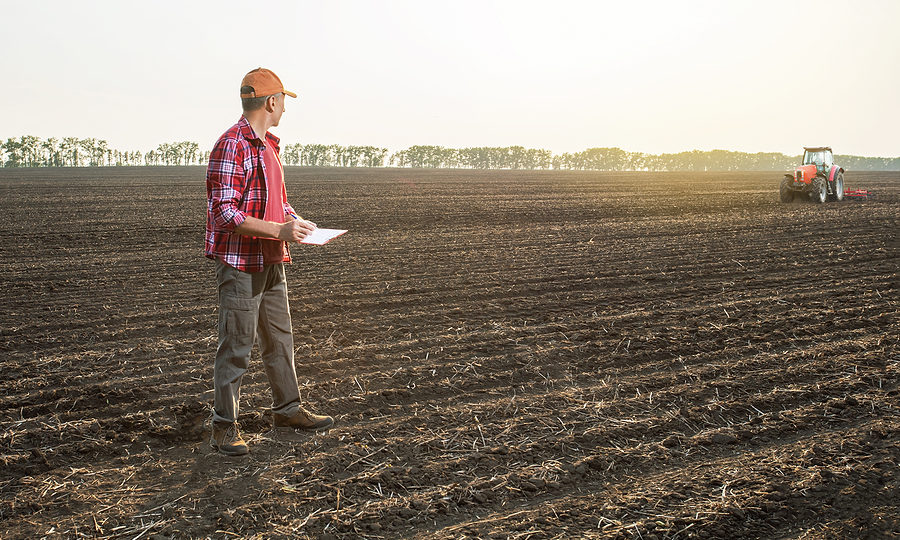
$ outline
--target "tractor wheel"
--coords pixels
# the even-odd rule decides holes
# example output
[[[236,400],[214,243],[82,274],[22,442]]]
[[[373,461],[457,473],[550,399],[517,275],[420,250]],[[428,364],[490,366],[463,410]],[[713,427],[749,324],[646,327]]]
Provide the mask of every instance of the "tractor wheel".
[[[832,200],[837,201],[842,201],[844,197],[844,187],[843,176],[841,172],[838,172],[833,185],[834,193],[832,196]]]
[[[816,177],[812,182],[811,188],[812,188],[809,194],[811,200],[815,203],[820,204],[825,202],[827,198],[827,184],[825,178],[821,177]]]
[[[781,183],[780,190],[780,198],[781,202],[788,203],[792,202],[794,199],[794,191],[790,187],[793,179],[789,176],[785,176]]]

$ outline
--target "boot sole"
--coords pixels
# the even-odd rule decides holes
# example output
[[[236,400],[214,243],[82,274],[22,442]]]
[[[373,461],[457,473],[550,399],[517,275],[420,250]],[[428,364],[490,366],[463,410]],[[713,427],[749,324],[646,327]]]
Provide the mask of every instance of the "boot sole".
[[[325,431],[331,429],[334,425],[333,421],[332,423],[325,426],[317,427],[302,427],[280,426],[273,426],[274,430],[285,432],[305,432],[309,433]]]
[[[214,444],[210,444],[210,447],[218,453],[230,457],[236,457],[243,456],[249,454],[249,447],[243,450],[233,451],[228,451],[221,448]]]

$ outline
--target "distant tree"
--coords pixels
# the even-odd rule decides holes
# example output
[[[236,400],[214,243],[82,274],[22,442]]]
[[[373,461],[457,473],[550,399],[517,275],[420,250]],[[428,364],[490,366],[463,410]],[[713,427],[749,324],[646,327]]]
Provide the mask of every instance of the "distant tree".
[[[66,137],[61,140],[60,145],[60,153],[61,161],[64,166],[76,166],[77,158],[78,139],[71,137]]]
[[[21,136],[19,141],[24,161],[24,166],[31,167],[36,167],[41,166],[42,162],[41,147],[41,142],[39,138],[34,136]]]
[[[170,144],[166,143],[160,143],[157,148],[154,154],[159,162],[160,160],[162,165],[171,165],[173,154]]]
[[[93,162],[94,154],[94,147],[97,141],[93,138],[89,138],[87,139],[78,139],[78,145],[81,151],[82,156],[86,157],[88,161],[88,165],[92,166],[96,164]]]
[[[396,165],[398,167],[406,167],[408,163],[407,157],[407,153],[404,149],[404,151],[399,151],[392,154],[389,159],[389,164],[392,166]]]
[[[199,152],[199,145],[195,142],[190,141],[186,141],[182,143],[184,146],[183,152],[184,158],[184,164],[187,165],[193,164],[197,159]]]
[[[527,169],[549,169],[552,157],[552,153],[546,150],[538,149],[527,149],[525,161]]]
[[[24,158],[21,145],[18,140],[9,137],[3,145],[4,152],[7,156],[4,165],[7,167],[20,167],[24,166]]]
[[[104,160],[107,155],[108,145],[107,141],[101,139],[96,141],[95,151],[94,158],[94,162],[96,166],[100,166],[104,165]]]
[[[285,145],[281,152],[280,156],[283,164],[286,165],[298,165],[300,161],[300,156],[302,145],[298,143],[297,144]]]
[[[342,146],[337,144],[328,145],[328,150],[326,154],[324,166],[339,166],[340,162],[342,158]]]
[[[383,167],[388,151],[388,148],[379,148],[371,146],[367,146],[363,148],[364,154],[364,165],[368,167]]]
[[[328,160],[329,146],[321,144],[307,144],[309,145],[304,145],[300,151],[300,165],[316,167],[319,167],[328,165]]]
[[[41,141],[41,166],[55,167],[60,165],[59,147],[59,143],[57,139],[51,137],[51,138]]]

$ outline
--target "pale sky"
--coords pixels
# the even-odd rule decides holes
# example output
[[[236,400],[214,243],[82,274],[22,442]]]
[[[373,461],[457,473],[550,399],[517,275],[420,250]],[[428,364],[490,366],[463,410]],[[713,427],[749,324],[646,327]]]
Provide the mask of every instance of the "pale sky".
[[[271,68],[300,99],[289,100],[281,125],[272,130],[284,143],[328,143],[384,146],[395,151],[418,143],[452,147],[521,145],[563,152],[605,146],[652,153],[718,149],[801,153],[802,146],[831,145],[837,154],[900,157],[900,0],[758,1],[388,1],[138,2],[88,1],[3,1],[0,28],[0,138],[26,135],[106,139],[114,149],[148,151],[163,142],[194,140],[205,150],[240,117],[239,84],[244,73],[259,66]]]

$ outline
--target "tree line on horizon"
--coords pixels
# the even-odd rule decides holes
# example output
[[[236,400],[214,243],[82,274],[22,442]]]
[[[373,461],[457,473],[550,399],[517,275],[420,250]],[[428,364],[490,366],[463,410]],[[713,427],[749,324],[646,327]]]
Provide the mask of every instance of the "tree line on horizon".
[[[556,154],[544,149],[525,148],[521,146],[456,148],[428,145],[415,145],[391,154],[387,148],[370,146],[307,144],[286,144],[281,151],[282,162],[289,166],[328,167],[385,167],[547,170],[646,171],[721,171],[790,169],[799,163],[800,157],[770,152],[751,153],[722,150],[653,154],[626,151],[619,148],[591,148],[580,152]],[[203,165],[208,162],[210,151],[201,151],[197,142],[187,141],[164,143],[146,153],[112,149],[105,140],[92,138],[82,139],[71,137],[41,139],[32,135],[0,141],[0,165],[6,167],[158,166]],[[891,158],[837,155],[834,160],[846,169],[879,171],[900,170],[900,157]]]

